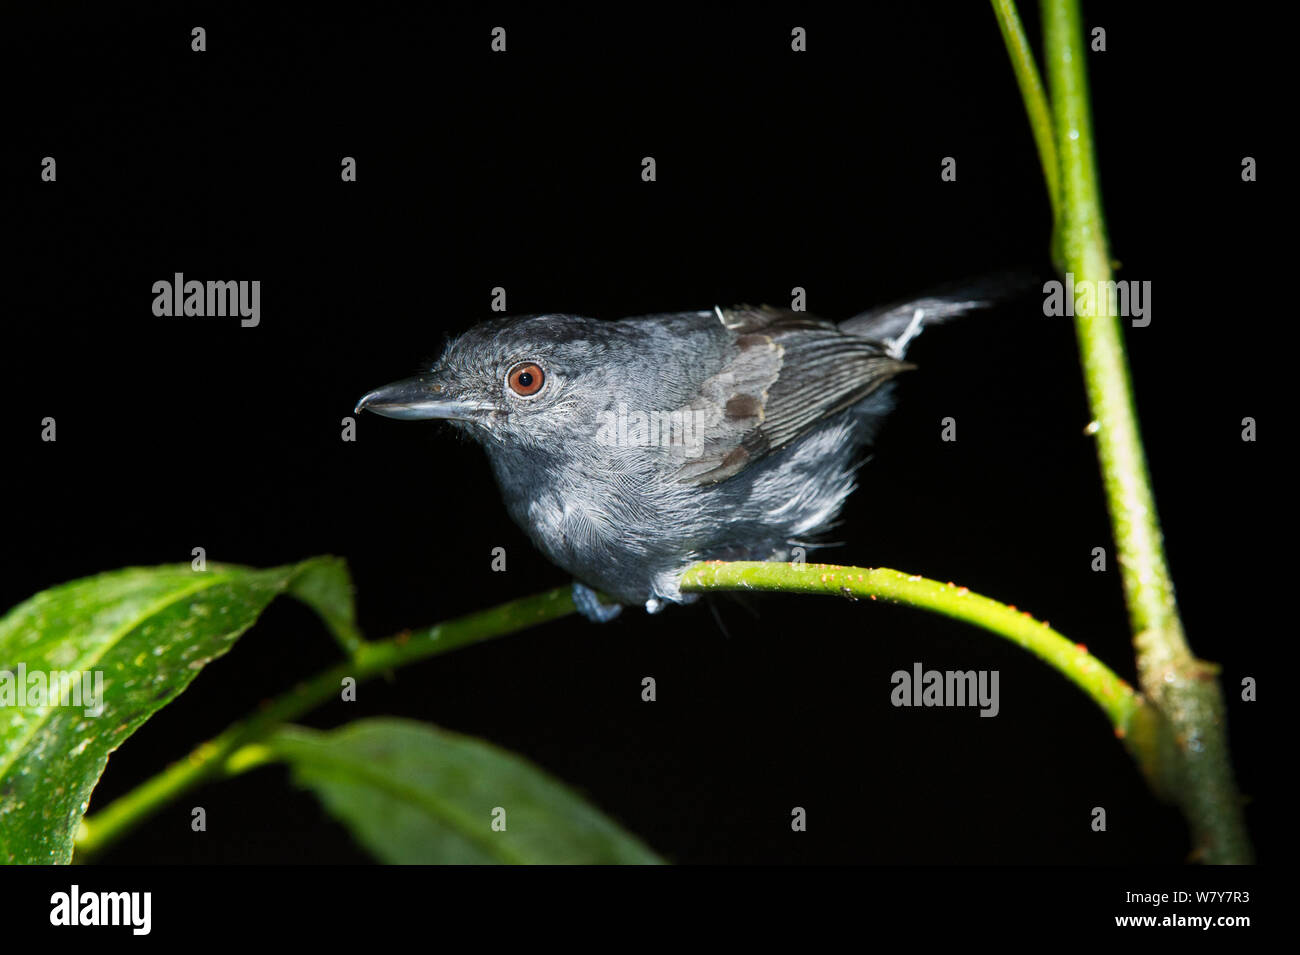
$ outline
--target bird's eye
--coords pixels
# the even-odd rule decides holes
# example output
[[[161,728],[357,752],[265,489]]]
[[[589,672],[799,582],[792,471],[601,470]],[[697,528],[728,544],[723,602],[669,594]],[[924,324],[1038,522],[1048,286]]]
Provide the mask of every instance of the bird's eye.
[[[540,391],[545,381],[545,374],[540,366],[534,362],[522,362],[512,367],[506,377],[507,386],[517,395],[523,397],[532,397]]]

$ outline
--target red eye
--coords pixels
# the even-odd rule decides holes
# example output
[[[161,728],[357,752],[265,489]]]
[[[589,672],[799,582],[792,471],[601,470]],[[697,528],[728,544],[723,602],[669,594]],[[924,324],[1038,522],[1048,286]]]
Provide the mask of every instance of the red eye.
[[[524,362],[514,366],[508,373],[506,381],[509,387],[515,394],[524,397],[530,397],[538,393],[541,389],[545,379],[545,375],[541,367],[533,362]]]

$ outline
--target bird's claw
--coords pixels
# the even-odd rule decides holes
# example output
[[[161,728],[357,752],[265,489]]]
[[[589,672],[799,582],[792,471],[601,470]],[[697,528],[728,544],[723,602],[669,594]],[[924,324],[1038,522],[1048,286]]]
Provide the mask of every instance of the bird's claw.
[[[590,621],[597,623],[606,623],[611,621],[619,615],[623,608],[621,604],[607,604],[601,601],[596,591],[575,580],[572,586],[572,594],[575,606],[579,613]]]

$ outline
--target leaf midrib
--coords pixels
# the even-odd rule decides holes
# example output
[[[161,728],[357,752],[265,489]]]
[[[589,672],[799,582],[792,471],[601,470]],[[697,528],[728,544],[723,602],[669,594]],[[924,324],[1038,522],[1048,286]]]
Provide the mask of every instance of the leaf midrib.
[[[464,813],[458,812],[452,804],[442,802],[417,789],[399,783],[387,775],[373,771],[365,764],[322,753],[317,747],[330,746],[329,742],[306,739],[307,746],[274,747],[289,762],[299,761],[313,766],[343,770],[385,792],[421,809],[450,827],[457,834],[481,847],[491,855],[513,864],[530,864],[531,860],[505,846],[502,840],[479,833]],[[290,742],[296,743],[306,738],[298,736]]]

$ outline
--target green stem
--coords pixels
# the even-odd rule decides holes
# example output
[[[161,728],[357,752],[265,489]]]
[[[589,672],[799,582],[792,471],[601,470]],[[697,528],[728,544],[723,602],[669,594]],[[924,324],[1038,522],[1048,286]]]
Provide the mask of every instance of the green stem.
[[[1159,776],[1158,714],[1131,686],[1079,646],[1023,612],[958,587],[891,570],[817,565],[706,562],[690,566],[683,576],[683,591],[759,590],[846,595],[908,604],[980,626],[1030,651],[1078,685],[1105,713],[1117,734],[1149,777]],[[345,677],[360,681],[434,655],[565,616],[574,610],[570,588],[561,588],[427,629],[374,643],[362,643],[353,662],[336,666],[274,700],[254,717],[234,725],[215,738],[197,747],[191,754],[84,821],[77,837],[77,861],[83,861],[108,847],[162,805],[217,775],[234,775],[274,760],[274,753],[260,742],[283,723],[336,696]]]
[[[574,611],[570,587],[562,587],[415,632],[400,634],[384,641],[362,644],[354,650],[353,659],[326,671],[281,696],[247,720],[234,724],[216,737],[198,746],[186,757],[118,799],[98,813],[84,819],[76,837],[77,861],[83,861],[106,848],[161,806],[212,777],[241,768],[241,760],[231,759],[237,752],[267,736],[283,722],[290,720],[339,695],[345,678],[362,681],[410,663],[568,615]],[[251,768],[251,763],[243,757],[242,768]],[[257,750],[245,750],[244,757]]]
[[[1037,149],[1055,221],[1060,222],[1060,200],[1059,167],[1051,108],[1014,0],[990,0],[1006,46],[1021,94]]]
[[[1148,722],[1150,708],[1141,695],[1082,646],[1071,641],[1027,613],[961,587],[889,569],[831,565],[760,562],[702,562],[688,567],[681,584],[683,592],[751,590],[835,595],[907,604],[970,623],[1007,639],[1038,657],[1083,690],[1105,713],[1120,738],[1144,749],[1134,754],[1145,767],[1156,755],[1144,750],[1150,739]]]
[[[1076,308],[1076,331],[1122,580],[1136,649],[1139,678],[1145,693],[1167,718],[1178,754],[1162,789],[1175,794],[1192,828],[1197,854],[1209,862],[1248,862],[1252,856],[1228,757],[1222,698],[1212,666],[1194,658],[1186,642],[1178,612],[1136,416],[1121,327],[1109,294],[1101,291],[1112,277],[1095,162],[1082,24],[1077,0],[1042,0],[1047,69],[1055,118],[1061,187],[1060,247],[1067,273],[1073,273],[1076,289],[1091,289],[1094,308]]]

